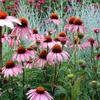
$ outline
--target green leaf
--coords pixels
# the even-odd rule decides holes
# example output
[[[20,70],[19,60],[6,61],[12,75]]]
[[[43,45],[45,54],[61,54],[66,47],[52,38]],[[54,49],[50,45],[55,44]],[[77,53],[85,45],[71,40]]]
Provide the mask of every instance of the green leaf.
[[[67,92],[66,89],[61,86],[56,87],[58,88],[55,93],[55,96],[60,96],[61,94],[65,94],[66,96]]]
[[[77,100],[77,98],[80,94],[81,93],[80,89],[81,83],[81,78],[78,78],[75,82],[72,88],[72,96],[73,100]]]

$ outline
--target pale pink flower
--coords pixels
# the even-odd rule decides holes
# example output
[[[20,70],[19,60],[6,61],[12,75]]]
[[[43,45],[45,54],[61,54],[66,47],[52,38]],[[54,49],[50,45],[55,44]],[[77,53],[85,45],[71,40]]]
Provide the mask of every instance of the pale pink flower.
[[[0,11],[0,26],[2,27],[6,26],[12,29],[14,28],[14,26],[13,22],[14,22],[20,25],[21,24],[19,20],[12,16],[8,16],[8,14],[7,13],[2,11],[1,9]]]
[[[45,0],[39,0],[39,3],[44,4],[45,2]]]
[[[36,89],[32,89],[27,92],[26,95],[28,96],[27,99],[32,100],[54,100],[52,96],[42,87],[37,87]]]
[[[54,40],[55,40],[57,44],[62,45],[64,47],[66,47],[70,45],[70,40],[68,36],[67,36],[65,32],[60,32]]]
[[[55,45],[56,44],[62,45],[60,40],[57,36],[56,38],[54,38],[55,43],[56,41]]]
[[[93,46],[91,47],[95,46],[93,47],[98,47],[98,42],[92,38],[89,38],[86,42],[82,44],[83,49],[84,48],[87,48]]]
[[[22,66],[19,64],[15,64],[13,61],[9,60],[11,61],[7,61],[6,65],[2,68],[2,75],[3,73],[4,77],[8,77],[6,78],[16,76],[22,73],[23,71],[22,70]]]
[[[83,23],[81,19],[80,18],[76,18],[73,23],[74,23],[73,32],[85,33],[86,32],[86,28]]]
[[[15,36],[9,36],[7,40],[8,43],[10,47],[18,47],[19,43],[20,45],[20,40],[16,38],[18,37]]]
[[[27,68],[32,69],[33,65],[33,62],[31,58],[30,60],[25,62],[24,64],[25,68]]]
[[[63,46],[64,45],[69,45],[70,44],[70,40],[68,36],[67,36],[65,32],[60,32],[57,37]]]
[[[3,34],[2,37],[2,43],[6,42],[8,39],[8,38],[7,34]]]
[[[5,0],[0,0],[0,2],[5,3],[7,1]]]
[[[12,59],[15,61],[21,62],[28,61],[31,57],[32,56],[30,52],[28,50],[27,52],[27,48],[26,50],[23,46],[20,46],[15,53]]]
[[[42,52],[41,50],[38,56],[34,61],[34,67],[39,68],[44,68],[47,63],[47,58],[46,60],[47,55],[47,51],[46,50],[42,50]]]
[[[34,41],[43,41],[44,39],[44,37],[41,33],[40,35],[36,29],[32,29],[32,33],[34,34],[31,34],[30,39]]]
[[[55,44],[52,48],[52,50],[48,53],[47,58],[48,63],[52,65],[52,64],[56,64],[61,63],[64,61],[70,60],[69,59],[70,56],[69,53],[63,50],[62,49],[61,45],[57,44]]]
[[[34,58],[35,56],[36,51],[32,49],[34,48],[33,47],[29,47],[28,49],[27,47],[27,52],[29,53],[31,58]]]
[[[64,30],[64,31],[68,31],[73,32],[74,24],[74,20],[77,18],[75,16],[71,16],[67,21],[68,23],[65,25]]]
[[[45,36],[44,39],[43,43],[42,41],[40,45],[42,48],[51,49],[56,42],[49,36]]]
[[[12,30],[11,34],[12,36],[16,36],[21,39],[25,38],[29,39],[27,38],[30,37],[32,33],[32,32],[28,25],[28,20],[25,18],[21,18],[19,19],[21,23],[21,25],[19,25],[17,24],[15,28]]]
[[[73,16],[69,18],[69,22],[68,23],[70,24],[65,25],[64,30],[66,31],[67,30],[73,33],[77,32],[81,33],[85,33],[86,32],[86,28],[83,23],[81,19]]]
[[[52,22],[56,25],[59,25],[60,24],[60,20],[57,13],[51,13],[50,17],[47,21],[46,19],[46,22]]]

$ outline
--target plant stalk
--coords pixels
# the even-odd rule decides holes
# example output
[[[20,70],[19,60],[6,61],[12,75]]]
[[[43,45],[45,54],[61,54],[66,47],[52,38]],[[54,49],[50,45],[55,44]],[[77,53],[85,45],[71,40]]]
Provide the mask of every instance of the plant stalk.
[[[2,67],[2,27],[0,25],[0,64]]]
[[[25,94],[24,90],[25,80],[25,72],[24,67],[24,63],[22,61],[23,71],[22,79],[23,91],[23,95],[22,99],[25,100],[25,95],[24,92]]]

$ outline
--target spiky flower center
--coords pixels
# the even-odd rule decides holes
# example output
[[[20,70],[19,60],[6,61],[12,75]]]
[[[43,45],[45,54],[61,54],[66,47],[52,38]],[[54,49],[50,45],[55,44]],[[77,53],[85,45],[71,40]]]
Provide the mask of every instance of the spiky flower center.
[[[26,53],[26,49],[22,46],[20,46],[17,50],[18,55],[19,54],[23,54]]]
[[[89,42],[91,43],[89,44],[94,44],[95,40],[93,38],[89,38],[88,41]]]
[[[99,27],[98,29],[97,27],[95,30],[94,28],[94,33],[99,33],[100,31]]]
[[[99,58],[100,58],[100,53],[98,53],[96,57]]]
[[[52,52],[57,53],[61,53],[62,52],[62,48],[59,44],[55,44],[52,48]]]
[[[6,36],[2,35],[2,39],[3,38]]]
[[[74,24],[74,20],[77,18],[75,16],[71,16],[69,19],[69,24]]]
[[[66,33],[64,32],[62,32],[57,35],[60,37],[66,37]]]
[[[0,12],[0,19],[4,19],[9,15],[7,13],[2,11],[1,9]]]
[[[28,26],[28,20],[25,18],[21,18],[19,19],[21,23],[21,25],[18,24],[18,26],[22,27],[23,28]]]
[[[56,13],[51,13],[50,18],[53,19],[58,19],[58,14]]]
[[[44,42],[52,42],[52,38],[49,36],[45,36],[45,38]]]
[[[39,57],[42,59],[46,59],[47,55],[48,54],[46,50],[42,50],[39,54]]]
[[[36,90],[37,93],[40,94],[44,94],[45,90],[43,87],[38,87]]]
[[[9,68],[7,69],[15,67],[15,65],[13,61],[12,60],[8,60],[10,61],[7,61],[6,66],[6,68]]]
[[[57,37],[53,40],[56,41],[60,41],[58,37]]]
[[[38,33],[37,29],[32,29],[33,34],[38,34]]]
[[[83,22],[82,21],[80,18],[76,18],[73,23],[76,25],[82,25]]]

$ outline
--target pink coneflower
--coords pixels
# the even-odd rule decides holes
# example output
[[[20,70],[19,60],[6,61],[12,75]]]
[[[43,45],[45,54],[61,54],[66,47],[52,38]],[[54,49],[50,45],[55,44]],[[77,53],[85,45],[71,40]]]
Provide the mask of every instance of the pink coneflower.
[[[99,52],[96,56],[96,59],[99,60],[100,60],[100,54]]]
[[[7,61],[6,65],[2,68],[2,74],[4,74],[4,77],[8,77],[7,78],[11,76],[11,77],[16,76],[19,74],[20,74],[24,71],[22,71],[22,67],[19,63],[18,65],[14,63],[14,62],[10,60],[11,61]]]
[[[44,40],[44,36],[43,35],[38,33],[37,29],[32,29],[32,33],[33,33],[30,37],[31,40],[36,41],[43,41]]]
[[[16,36],[21,39],[23,39],[23,37],[28,38],[30,35],[31,37],[32,32],[29,27],[28,24],[28,20],[25,18],[21,18],[19,19],[21,23],[21,25],[18,25],[18,23],[11,33],[11,35]]]
[[[92,38],[89,38],[86,42],[82,44],[83,49],[84,48],[91,47],[95,46],[93,47],[98,47],[98,45],[97,41]]]
[[[6,42],[8,39],[8,38],[7,34],[3,34],[2,37],[2,43]]]
[[[52,22],[56,25],[59,25],[60,24],[60,20],[57,13],[51,13],[49,20],[46,21]]]
[[[25,62],[24,64],[25,68],[27,68],[32,69],[33,65],[33,62],[31,58],[30,60]]]
[[[64,30],[66,31],[67,30],[73,33],[77,32],[82,33],[86,32],[86,29],[81,19],[74,16],[71,16],[68,21],[69,24],[65,25]]]
[[[57,36],[55,39],[54,37],[54,41],[57,43],[54,44],[58,44],[62,46],[62,44],[59,38]],[[65,44],[65,42],[62,43]],[[65,41],[67,40],[62,40]]]
[[[45,35],[44,40],[45,41],[41,42],[41,47],[44,48],[51,49],[55,43],[55,41],[50,37],[52,36],[46,36]]]
[[[6,26],[12,28],[10,29],[14,28],[13,22],[18,23],[16,24],[21,24],[19,20],[12,16],[8,16],[8,14],[7,13],[2,11],[1,9],[0,11],[0,26],[2,27]]]
[[[20,46],[17,50],[13,57],[13,60],[16,61],[21,62],[28,61],[30,59],[31,55],[32,54],[28,52],[27,49],[26,49],[22,46]]]
[[[58,34],[58,38],[63,45],[66,45],[64,44],[68,45],[70,42],[69,38],[66,34],[65,32],[61,32]]]
[[[5,0],[0,0],[0,2],[5,3],[7,1]]]
[[[14,36],[9,36],[7,40],[8,43],[10,47],[14,47],[15,46],[16,47],[17,45],[17,48],[20,43],[20,40],[16,38],[18,37]]]
[[[65,25],[64,30],[66,31],[67,30],[71,32],[73,32],[74,20],[77,18],[75,16],[71,16],[68,20],[68,24]]]
[[[47,62],[46,58],[48,53],[47,52],[46,50],[43,50],[39,53],[38,58],[37,57],[34,61],[34,67],[39,68],[44,68]]]
[[[74,32],[85,33],[86,31],[86,29],[81,19],[80,18],[76,18],[73,23],[74,24],[73,31]]]
[[[26,97],[30,100],[54,100],[50,94],[42,87],[37,87],[36,89],[32,89],[27,92],[26,95],[29,97]]]
[[[45,0],[39,0],[39,3],[44,4],[45,2]]]
[[[33,47],[29,47],[28,49],[27,47],[27,51],[30,55],[32,59],[33,58],[35,57],[35,50],[33,50]]]
[[[52,48],[52,50],[48,53],[47,58],[47,62],[48,60],[49,64],[55,64],[63,62],[65,60],[69,60],[69,56],[68,52],[67,52],[63,50],[62,49],[61,45],[57,44],[55,44]]]

